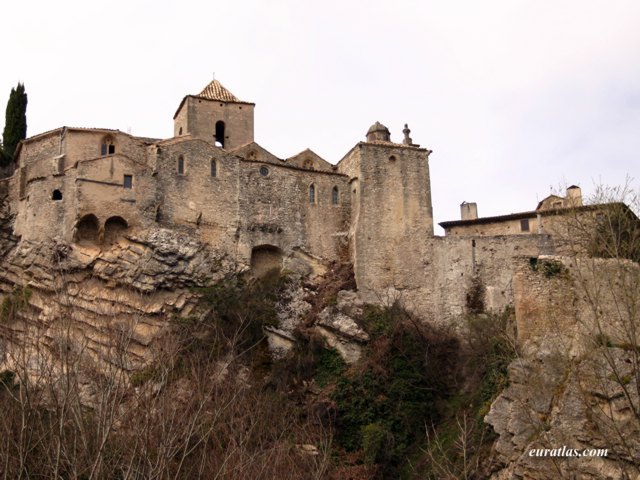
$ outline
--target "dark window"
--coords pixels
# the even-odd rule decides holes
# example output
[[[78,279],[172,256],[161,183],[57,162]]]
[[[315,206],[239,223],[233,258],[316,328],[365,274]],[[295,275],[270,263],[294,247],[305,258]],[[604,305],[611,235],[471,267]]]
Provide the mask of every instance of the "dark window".
[[[179,135],[182,135],[182,131],[183,131],[181,126],[179,130]]]
[[[338,187],[336,186],[334,186],[332,190],[332,204],[339,204],[339,194]]]
[[[123,187],[126,189],[132,189],[132,179],[133,179],[132,175],[124,175]]]
[[[62,194],[60,190],[54,190],[52,194],[52,200],[58,201],[63,199]]]
[[[115,145],[112,137],[109,135],[104,138],[101,145],[101,154],[102,156],[107,155],[111,155],[115,153]]]
[[[529,219],[522,219],[520,223],[521,231],[530,231]]]
[[[184,170],[185,166],[184,163],[184,159],[181,155],[178,159],[177,168],[177,173],[181,175],[184,174]]]
[[[261,166],[259,170],[261,176],[268,176],[269,172],[269,169],[265,166]]]
[[[309,202],[313,204],[315,203],[315,187],[312,183],[309,188]]]
[[[216,145],[224,148],[225,142],[225,125],[223,121],[218,121],[215,125],[215,135]]]
[[[217,163],[215,159],[212,159],[211,162],[211,175],[212,177],[216,177],[217,175]]]

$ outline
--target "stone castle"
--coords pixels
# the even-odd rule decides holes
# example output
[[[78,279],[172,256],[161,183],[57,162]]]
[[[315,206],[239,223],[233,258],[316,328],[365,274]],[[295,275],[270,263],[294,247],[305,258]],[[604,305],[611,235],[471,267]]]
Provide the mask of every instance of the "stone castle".
[[[174,116],[174,137],[167,139],[139,138],[117,130],[63,127],[25,139],[16,150],[14,175],[5,181],[11,213],[15,217],[13,233],[23,240],[37,242],[55,238],[85,248],[105,248],[127,235],[159,227],[186,233],[259,272],[274,267],[311,272],[315,265],[336,261],[352,261],[359,292],[367,302],[400,295],[426,316],[452,317],[464,312],[466,294],[474,277],[484,279],[488,308],[500,309],[511,302],[510,284],[516,257],[554,252],[549,235],[434,237],[429,167],[429,150],[413,143],[405,124],[403,143],[392,143],[389,130],[378,122],[369,128],[365,141],[359,142],[334,166],[309,149],[282,161],[254,141],[254,103],[241,101],[215,79],[198,94],[184,96]]]
[[[165,140],[137,137],[117,130],[63,127],[25,139],[16,149],[14,175],[0,181],[0,293],[3,308],[16,306],[15,319],[0,318],[0,369],[13,371],[22,363],[35,372],[42,359],[71,351],[100,365],[110,364],[131,372],[151,365],[173,318],[198,315],[198,290],[239,271],[251,270],[255,276],[275,267],[300,274],[277,326],[264,328],[274,350],[296,344],[295,329],[306,316],[317,285],[335,280],[330,271],[353,268],[357,292],[349,285],[323,304],[312,327],[346,359],[355,358],[368,338],[354,319],[363,302],[382,303],[398,300],[423,320],[449,325],[464,338],[466,313],[482,313],[490,323],[498,318],[483,314],[512,308],[519,356],[509,367],[509,384],[485,417],[498,436],[495,446],[501,471],[490,478],[551,478],[559,475],[598,478],[638,459],[623,452],[638,451],[637,419],[628,405],[638,405],[637,394],[625,402],[629,392],[638,392],[637,356],[629,345],[639,345],[637,295],[640,273],[637,261],[594,258],[547,256],[562,252],[563,210],[597,219],[598,211],[583,205],[579,188],[570,186],[565,197],[549,196],[532,211],[479,219],[475,203],[461,204],[461,220],[442,222],[446,236],[434,236],[429,167],[430,151],[413,143],[405,126],[403,143],[393,143],[388,129],[376,122],[359,142],[334,166],[308,149],[283,161],[254,142],[254,104],[238,100],[216,80],[198,94],[184,97],[174,117],[174,137]],[[615,458],[560,464],[529,457],[528,450],[549,445],[604,446],[617,453]],[[622,440],[597,433],[611,423]],[[628,380],[612,386],[613,375]],[[609,358],[597,353],[606,346]],[[597,419],[606,411],[612,418]]]

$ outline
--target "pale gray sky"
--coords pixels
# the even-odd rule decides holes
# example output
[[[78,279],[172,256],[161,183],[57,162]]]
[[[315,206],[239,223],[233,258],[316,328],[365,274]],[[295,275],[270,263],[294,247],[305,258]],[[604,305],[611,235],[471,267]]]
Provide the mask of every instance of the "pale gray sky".
[[[0,106],[3,112],[11,87],[24,81],[29,98],[28,136],[64,125],[115,128],[142,136],[171,137],[173,115],[183,95],[198,93],[215,76],[239,98],[256,103],[256,141],[279,157],[286,158],[308,147],[334,164],[378,121],[389,127],[394,141],[401,141],[403,123],[409,123],[414,141],[434,151],[430,160],[435,221],[459,219],[458,205],[463,201],[477,201],[481,217],[533,209],[554,185],[577,183],[587,195],[596,183],[620,185],[628,174],[640,181],[640,3],[636,0],[502,0],[340,1],[304,2],[299,0],[155,1],[24,0],[2,4],[3,66],[0,76]]]

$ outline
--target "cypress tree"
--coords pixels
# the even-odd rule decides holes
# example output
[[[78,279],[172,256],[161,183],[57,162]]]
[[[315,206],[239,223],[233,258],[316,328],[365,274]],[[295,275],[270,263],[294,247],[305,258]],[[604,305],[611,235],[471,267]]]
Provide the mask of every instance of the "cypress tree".
[[[12,88],[6,109],[5,125],[3,135],[3,147],[4,155],[1,156],[4,165],[12,160],[16,148],[20,140],[26,138],[27,126],[26,119],[27,95],[23,84],[19,83],[16,88]]]

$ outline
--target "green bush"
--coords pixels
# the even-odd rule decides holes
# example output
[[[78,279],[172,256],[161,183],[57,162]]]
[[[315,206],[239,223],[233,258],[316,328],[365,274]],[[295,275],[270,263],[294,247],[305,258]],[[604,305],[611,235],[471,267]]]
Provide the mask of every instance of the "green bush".
[[[384,427],[377,423],[373,423],[362,427],[361,435],[362,437],[362,446],[365,464],[370,465],[383,461],[389,441],[390,434]]]
[[[0,387],[4,387],[10,389],[13,387],[15,380],[15,374],[14,372],[9,370],[5,370],[0,373]]]
[[[328,384],[337,380],[343,373],[346,366],[344,361],[338,352],[334,349],[322,349],[318,355],[317,364],[317,370],[315,376],[316,381],[320,387],[324,387]]]
[[[32,293],[31,289],[27,286],[16,289],[5,297],[0,305],[0,322],[5,323],[13,321],[17,312],[23,310],[28,306]]]
[[[380,464],[384,477],[395,478],[399,475],[399,469],[424,431],[424,425],[436,421],[439,415],[438,401],[448,396],[452,383],[451,374],[456,362],[457,342],[447,335],[431,330],[419,323],[396,305],[386,308],[367,306],[363,317],[363,323],[373,338],[361,363],[343,374],[336,383],[331,397],[337,406],[336,438],[340,446],[349,452],[362,449],[367,461],[375,461]],[[384,455],[380,455],[381,441],[384,446]]]
[[[264,326],[277,326],[278,320],[276,305],[287,285],[287,277],[274,270],[248,285],[241,275],[233,275],[209,287],[196,289],[197,293],[201,295],[201,308],[210,312],[202,319],[184,319],[176,324],[183,332],[182,338],[187,350],[192,353],[200,352],[205,353],[215,352],[219,355],[233,349],[236,353],[244,351],[260,343],[264,338]]]

